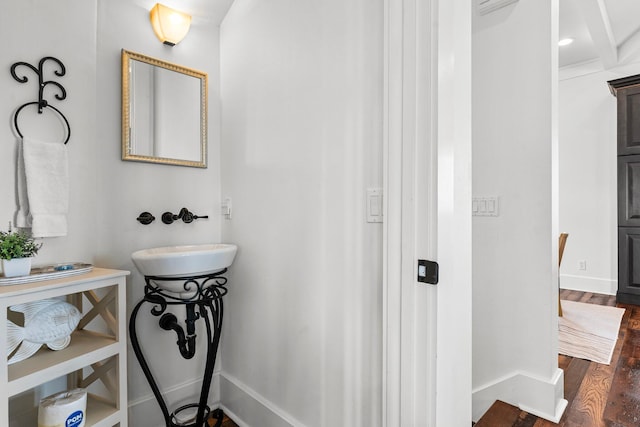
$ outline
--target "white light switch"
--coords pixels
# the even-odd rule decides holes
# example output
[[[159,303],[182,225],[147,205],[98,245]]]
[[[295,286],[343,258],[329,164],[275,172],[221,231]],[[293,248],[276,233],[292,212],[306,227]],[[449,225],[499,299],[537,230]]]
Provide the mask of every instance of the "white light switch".
[[[367,215],[367,222],[372,223],[379,223],[383,222],[383,197],[381,188],[368,188],[366,193]]]
[[[496,195],[491,197],[474,197],[472,200],[472,216],[499,216],[499,199]]]
[[[221,214],[227,219],[231,219],[232,217],[232,202],[231,198],[227,197],[223,201],[221,205]]]

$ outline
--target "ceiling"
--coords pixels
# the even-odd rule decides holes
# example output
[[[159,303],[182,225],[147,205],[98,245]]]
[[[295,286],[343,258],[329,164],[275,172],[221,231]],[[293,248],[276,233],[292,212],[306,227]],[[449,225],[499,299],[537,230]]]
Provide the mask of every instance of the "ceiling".
[[[572,45],[559,47],[559,64],[560,68],[583,63],[599,62],[605,69],[640,60],[640,0],[559,0],[559,38],[574,38]],[[164,4],[187,12],[193,15],[193,25],[220,25],[234,0],[163,0]],[[140,6],[150,10],[157,0],[133,0]]]
[[[640,0],[559,0],[560,7],[559,22],[559,38],[573,38],[574,42],[567,46],[560,46],[559,65],[563,67],[588,62],[599,61],[605,69],[636,60],[640,60]]]
[[[213,24],[217,26],[221,23],[234,0],[162,0],[161,3],[167,6],[187,13],[192,16],[192,25],[208,25]],[[134,0],[135,4],[149,12],[158,1],[158,0]]]

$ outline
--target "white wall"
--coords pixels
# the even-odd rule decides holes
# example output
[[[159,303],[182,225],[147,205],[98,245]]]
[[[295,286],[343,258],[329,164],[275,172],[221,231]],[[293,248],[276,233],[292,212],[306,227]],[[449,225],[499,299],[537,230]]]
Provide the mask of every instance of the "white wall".
[[[171,244],[188,244],[220,241],[220,178],[219,131],[220,127],[218,26],[212,25],[193,25],[185,39],[173,49],[159,43],[148,23],[148,10],[152,5],[142,6],[128,0],[111,1],[99,1],[98,16],[98,44],[97,93],[100,103],[97,110],[99,143],[96,151],[98,162],[98,194],[110,194],[109,198],[101,200],[98,212],[99,223],[104,224],[102,239],[103,254],[95,262],[131,270],[128,310],[142,297],[142,278],[130,261],[130,253],[138,249]],[[120,51],[123,48],[209,73],[209,156],[207,169],[201,169],[120,161]],[[178,354],[174,336],[158,329],[156,318],[143,318],[141,313],[139,320],[139,330],[144,331],[146,351],[150,356],[149,362],[161,385],[176,390],[168,399],[183,400],[187,394],[191,403],[199,389],[203,364],[184,361]],[[134,425],[157,425],[155,401],[151,400],[150,390],[131,351],[129,361],[129,400],[137,405],[132,406],[130,422]],[[177,212],[183,205],[198,215],[209,215],[210,219],[198,220],[190,224],[178,222],[168,226],[159,221],[164,211]],[[150,226],[141,226],[135,219],[139,213],[146,210],[151,212],[158,218]],[[202,362],[204,354],[200,352],[196,357]]]
[[[194,24],[186,39],[173,49],[161,45],[151,30],[147,13],[153,2],[122,0],[62,0],[55,2],[32,0],[3,1],[3,11],[0,17],[0,35],[7,41],[0,63],[0,91],[3,95],[0,110],[3,125],[0,129],[0,192],[3,201],[0,205],[0,225],[3,229],[13,217],[16,207],[14,185],[16,139],[9,125],[15,108],[37,96],[34,87],[17,83],[9,73],[10,64],[17,61],[36,63],[42,56],[57,56],[67,66],[67,75],[60,80],[68,92],[67,100],[56,104],[70,121],[72,136],[68,145],[70,160],[70,198],[69,231],[66,237],[46,239],[36,262],[86,261],[99,266],[129,270],[127,305],[129,309],[141,298],[143,280],[130,261],[130,253],[137,249],[161,245],[220,241],[220,203],[219,130],[220,126],[218,28],[213,22]],[[209,169],[204,169],[126,162],[120,161],[120,52],[123,48],[209,72]],[[152,367],[162,363],[171,369],[160,368],[161,385],[174,389],[170,399],[177,400],[196,393],[202,371],[178,357],[174,337],[159,330],[157,323],[141,320],[140,327],[144,333]],[[130,424],[139,427],[159,425],[159,412],[132,351],[129,360],[129,397],[132,402]],[[184,206],[201,215],[210,215],[209,220],[199,220],[191,224],[163,225],[159,219],[163,211],[176,211]],[[147,227],[134,220],[143,211],[151,211],[158,220]],[[47,128],[38,130],[40,137],[49,137],[56,129]]]
[[[560,230],[569,234],[560,271],[560,284],[562,288],[616,295],[617,287],[617,149],[617,114],[616,99],[609,91],[607,81],[640,73],[640,63],[616,67],[605,71],[587,72],[580,66],[562,70],[565,77],[559,81],[559,95]],[[586,270],[579,270],[578,263],[582,260],[586,261]]]
[[[31,1],[8,1],[3,3],[4,10],[0,19],[0,33],[8,42],[0,61],[0,90],[3,94],[3,100],[0,104],[0,115],[2,119],[0,129],[0,192],[2,199],[0,206],[0,228],[5,231],[9,221],[13,221],[17,206],[15,189],[16,137],[12,131],[13,115],[16,109],[24,103],[37,100],[38,90],[37,85],[38,77],[23,67],[18,70],[29,78],[29,83],[21,84],[13,79],[9,71],[13,62],[24,61],[37,66],[40,59],[45,56],[55,56],[65,64],[68,73],[58,81],[67,89],[67,99],[57,104],[53,101],[65,115],[71,124],[72,138],[69,143],[70,179],[69,237],[47,239],[35,262],[64,261],[92,261],[94,243],[84,237],[92,233],[98,197],[96,191],[96,179],[92,170],[97,143],[95,130],[96,122],[95,78],[96,68],[96,1],[64,1],[73,14],[62,14],[58,4]],[[46,140],[51,139],[63,142],[63,127],[54,120],[48,121],[43,113],[42,127],[21,128],[22,134]],[[32,110],[23,110],[19,117],[28,120],[37,114]],[[45,98],[52,98],[55,93],[50,86],[45,93]],[[50,74],[53,68],[50,62],[47,66]]]
[[[553,164],[556,135],[554,122],[557,82],[557,59],[553,56],[557,37],[557,1],[522,0],[487,16],[474,16],[473,64],[473,196],[499,196],[501,214],[497,217],[475,217],[473,223],[473,356],[474,418],[478,417],[498,398],[550,419],[556,417],[562,408],[562,372],[557,369],[557,224],[553,220]]]
[[[222,172],[224,195],[233,199],[233,217],[223,223],[223,239],[239,244],[226,306],[222,354],[221,392],[224,407],[248,425],[268,427],[289,425],[324,426],[378,426],[381,421],[381,225],[365,223],[364,196],[366,187],[381,187],[382,47],[382,1],[360,0],[348,1],[236,0],[221,28],[221,46],[223,119]]]

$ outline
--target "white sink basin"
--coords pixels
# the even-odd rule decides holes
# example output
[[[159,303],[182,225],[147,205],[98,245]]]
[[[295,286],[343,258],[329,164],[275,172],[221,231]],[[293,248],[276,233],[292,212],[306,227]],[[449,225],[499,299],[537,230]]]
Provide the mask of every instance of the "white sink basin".
[[[134,252],[131,257],[138,270],[145,276],[172,277],[189,277],[218,272],[232,265],[238,246],[231,244],[203,244],[198,245],[171,246],[146,249]],[[177,281],[173,282],[164,282],[175,284],[178,289],[182,288],[182,282]]]

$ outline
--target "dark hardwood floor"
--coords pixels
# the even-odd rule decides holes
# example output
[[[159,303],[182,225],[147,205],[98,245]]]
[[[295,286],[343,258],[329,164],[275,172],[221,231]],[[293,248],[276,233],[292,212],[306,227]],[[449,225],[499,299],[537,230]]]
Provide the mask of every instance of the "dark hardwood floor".
[[[240,427],[227,416],[225,414],[223,420],[221,427]],[[211,427],[215,427],[216,420],[212,418],[211,417],[208,421],[208,425]]]
[[[618,340],[609,366],[581,359],[559,355],[559,367],[564,369],[565,397],[568,401],[568,406],[558,425],[522,411],[516,407],[497,401],[474,427],[636,427],[640,426],[640,307],[634,305],[616,304],[614,296],[562,290],[561,299],[597,304],[621,307],[627,309],[622,319]]]

